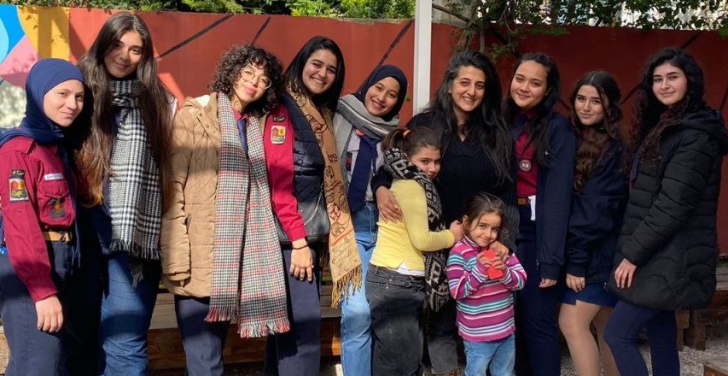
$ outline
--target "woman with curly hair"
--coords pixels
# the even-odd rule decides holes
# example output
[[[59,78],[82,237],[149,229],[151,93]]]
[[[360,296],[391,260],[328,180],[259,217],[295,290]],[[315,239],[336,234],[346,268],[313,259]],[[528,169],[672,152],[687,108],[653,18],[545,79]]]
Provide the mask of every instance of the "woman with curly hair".
[[[161,270],[160,266],[161,216],[170,196],[170,176],[171,125],[176,102],[166,91],[157,74],[153,43],[147,26],[139,16],[128,12],[121,12],[113,15],[106,21],[89,50],[79,61],[78,65],[93,96],[93,113],[90,133],[76,159],[79,171],[78,199],[87,209],[82,215],[88,217],[91,236],[81,240],[88,242],[82,251],[88,253],[78,279],[87,289],[98,287],[99,273],[104,279],[100,326],[98,324],[98,308],[85,310],[88,316],[77,321],[88,329],[83,331],[85,337],[99,330],[101,347],[100,372],[107,375],[144,375],[147,368],[147,335],[157,295]],[[95,367],[95,358],[88,356],[79,361],[89,367]],[[86,306],[97,297],[89,293],[82,297]],[[84,370],[73,374],[98,374]]]
[[[578,139],[574,188],[566,247],[566,285],[559,316],[559,326],[567,342],[577,373],[581,376],[600,376],[600,357],[607,376],[619,375],[608,345],[603,340],[604,328],[617,299],[604,288],[611,271],[614,251],[621,224],[628,192],[627,179],[621,168],[624,149],[620,134],[619,123],[622,118],[620,102],[621,94],[616,81],[609,72],[595,71],[587,73],[578,80],[570,97],[571,110],[569,118]],[[599,344],[595,341],[590,329],[592,321],[597,329]]]
[[[211,94],[198,98],[187,98],[175,117],[171,160],[173,173],[171,205],[162,218],[162,268],[164,284],[175,297],[175,311],[186,355],[187,373],[191,375],[224,375],[223,350],[231,318],[237,318],[238,331],[243,338],[258,337],[287,331],[289,327],[286,315],[284,279],[281,254],[276,237],[267,178],[262,133],[266,114],[278,104],[276,94],[281,85],[282,65],[273,54],[248,44],[231,48],[222,56],[209,88]],[[251,299],[261,299],[256,305]]]
[[[483,54],[476,51],[463,51],[452,57],[434,97],[425,111],[413,117],[407,125],[408,129],[426,127],[434,131],[442,146],[442,171],[434,182],[442,202],[442,222],[449,223],[462,220],[469,199],[481,191],[496,195],[506,203],[507,218],[517,221],[517,214],[513,167],[513,144],[501,112],[502,89],[495,65]],[[444,272],[449,249],[440,252],[426,252],[426,269],[432,278],[428,278],[428,330],[427,347],[433,374],[455,374],[458,368],[457,345],[456,305],[450,294]],[[385,221],[395,221],[401,218],[401,211],[394,196],[389,190],[392,178],[381,168],[372,184],[381,218]],[[504,236],[503,243],[515,249],[514,237]],[[508,250],[499,243],[494,247],[503,256],[508,254]],[[517,222],[512,222],[508,228],[517,228]]]
[[[717,201],[720,191],[723,156],[728,152],[728,137],[720,113],[707,106],[704,99],[704,79],[702,70],[692,56],[678,48],[666,48],[655,55],[646,66],[634,106],[635,115],[630,157],[630,192],[624,220],[616,250],[614,276],[608,280],[608,289],[620,299],[607,323],[605,339],[611,349],[621,375],[649,375],[638,346],[638,334],[646,328],[650,348],[653,374],[665,376],[680,375],[680,368],[676,345],[676,328],[675,311],[698,309],[708,305],[715,290],[717,257],[716,222]]]
[[[561,374],[558,323],[558,306],[561,299],[561,286],[557,285],[563,264],[573,188],[576,138],[567,120],[555,111],[554,107],[560,96],[560,75],[556,63],[550,56],[537,52],[532,52],[523,55],[517,62],[504,105],[504,116],[512,125],[511,134],[514,141],[517,161],[516,188],[520,217],[517,255],[528,276],[525,287],[518,292],[516,308],[516,342],[517,358],[524,360],[516,363],[516,374],[520,376],[527,375],[557,376]]]

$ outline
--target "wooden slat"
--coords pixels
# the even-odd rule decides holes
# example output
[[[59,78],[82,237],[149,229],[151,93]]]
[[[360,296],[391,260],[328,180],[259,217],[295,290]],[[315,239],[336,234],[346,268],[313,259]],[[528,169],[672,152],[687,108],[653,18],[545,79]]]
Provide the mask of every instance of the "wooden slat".
[[[728,356],[724,355],[724,356],[708,359],[704,365],[704,376],[728,376]]]

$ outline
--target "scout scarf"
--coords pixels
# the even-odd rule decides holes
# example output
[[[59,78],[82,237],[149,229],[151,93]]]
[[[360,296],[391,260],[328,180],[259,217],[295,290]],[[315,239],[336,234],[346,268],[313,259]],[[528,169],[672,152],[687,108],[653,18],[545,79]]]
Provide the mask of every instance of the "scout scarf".
[[[442,231],[446,227],[440,222],[441,212],[441,204],[439,195],[433,183],[415,166],[411,163],[400,149],[390,148],[384,152],[384,168],[396,179],[402,179],[415,180],[425,191],[427,207],[429,230],[434,231]],[[431,309],[438,311],[450,298],[445,271],[447,259],[447,250],[443,250],[435,252],[423,252],[425,263],[426,300]]]
[[[247,140],[248,158],[246,158],[230,100],[224,93],[218,93],[218,122],[221,133],[221,145],[216,203],[210,307],[206,322],[227,321],[237,318],[238,332],[242,338],[260,337],[286,332],[290,329],[287,313],[287,305],[282,254],[276,234],[267,176],[262,131],[257,117],[249,117],[247,124]]]
[[[111,171],[109,187],[109,201],[112,224],[112,239],[111,250],[127,252],[133,257],[150,260],[160,260],[160,241],[162,206],[160,183],[160,172],[156,163],[151,154],[145,126],[138,102],[137,96],[141,89],[139,80],[111,80],[112,105],[119,109],[119,122],[110,163]]]
[[[338,307],[341,300],[348,297],[350,284],[353,284],[353,292],[361,287],[362,272],[360,259],[357,246],[343,179],[338,159],[333,131],[331,127],[332,121],[329,112],[320,113],[308,97],[294,93],[289,88],[288,92],[308,121],[324,156],[325,163],[324,182],[324,192],[331,226],[329,234],[329,264],[334,284],[332,291],[332,307]]]

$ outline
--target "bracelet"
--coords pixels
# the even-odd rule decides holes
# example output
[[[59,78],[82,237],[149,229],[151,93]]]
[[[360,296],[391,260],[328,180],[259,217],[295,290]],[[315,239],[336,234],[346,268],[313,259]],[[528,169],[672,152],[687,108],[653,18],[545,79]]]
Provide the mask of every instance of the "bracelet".
[[[308,247],[307,243],[306,245],[299,247],[292,247],[292,250],[301,250]]]

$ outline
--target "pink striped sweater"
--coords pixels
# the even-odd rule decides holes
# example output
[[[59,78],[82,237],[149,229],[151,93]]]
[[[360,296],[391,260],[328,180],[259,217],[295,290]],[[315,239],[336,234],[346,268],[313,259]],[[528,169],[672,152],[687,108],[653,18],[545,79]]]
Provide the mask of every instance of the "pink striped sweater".
[[[514,291],[522,289],[526,280],[526,274],[519,261],[515,255],[510,255],[506,262],[507,269],[502,279],[498,280],[487,279],[487,267],[476,261],[481,248],[466,236],[452,247],[447,264],[447,275],[450,292],[457,302],[457,321],[459,333],[464,340],[472,342],[485,342],[503,339],[515,332],[514,311]]]

